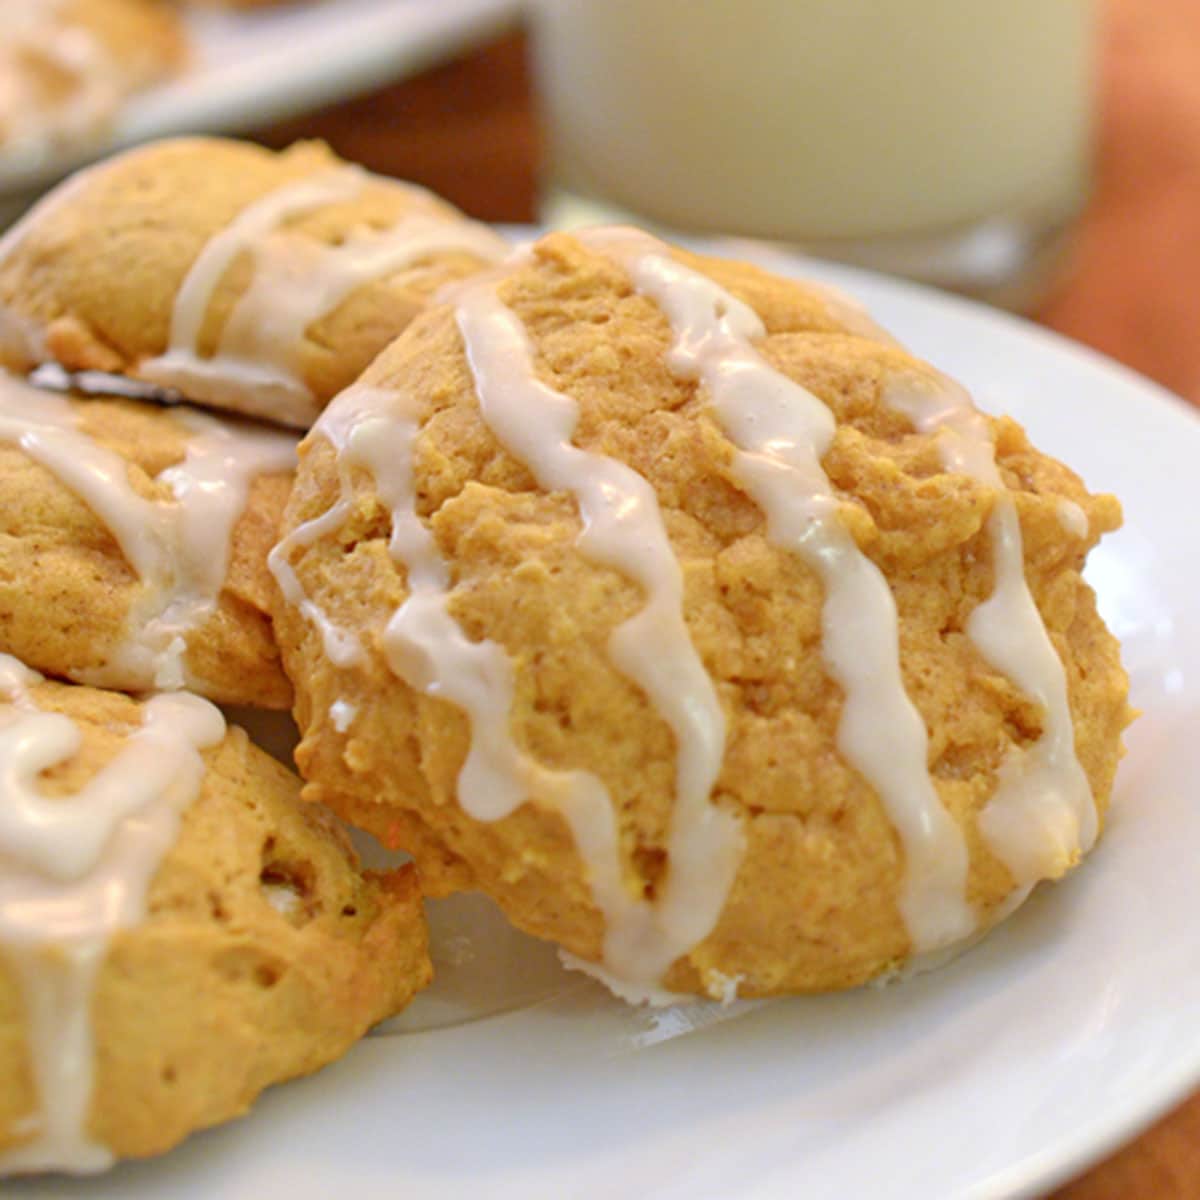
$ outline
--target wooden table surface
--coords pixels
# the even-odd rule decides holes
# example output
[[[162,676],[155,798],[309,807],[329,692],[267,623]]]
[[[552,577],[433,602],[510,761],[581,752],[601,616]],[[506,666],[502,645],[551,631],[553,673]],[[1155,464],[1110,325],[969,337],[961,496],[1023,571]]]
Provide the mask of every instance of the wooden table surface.
[[[1052,297],[1035,316],[1050,327],[1099,349],[1200,405],[1200,0],[1112,0],[1106,19],[1102,60],[1096,182],[1093,200],[1081,223],[1075,256]],[[299,137],[323,137],[342,155],[377,170],[424,183],[475,216],[492,221],[529,222],[535,217],[538,140],[524,35],[518,30],[453,62],[381,92],[263,132],[262,141],[281,146]],[[1200,1196],[1200,1097],[1198,1093],[1126,1147],[1056,1193],[1055,1200],[1177,1200]]]

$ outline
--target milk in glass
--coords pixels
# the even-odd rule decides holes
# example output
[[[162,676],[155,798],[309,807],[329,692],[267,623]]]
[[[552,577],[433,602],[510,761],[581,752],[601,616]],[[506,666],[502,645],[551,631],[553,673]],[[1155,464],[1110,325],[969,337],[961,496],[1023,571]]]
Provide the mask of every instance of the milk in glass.
[[[1069,223],[1087,191],[1095,7],[1091,0],[541,0],[536,16],[538,80],[547,137],[546,177],[551,216],[561,215],[563,198],[598,201],[663,225],[789,240],[854,259],[856,242],[903,252],[904,243],[941,255],[939,239],[1006,227],[1034,240]]]

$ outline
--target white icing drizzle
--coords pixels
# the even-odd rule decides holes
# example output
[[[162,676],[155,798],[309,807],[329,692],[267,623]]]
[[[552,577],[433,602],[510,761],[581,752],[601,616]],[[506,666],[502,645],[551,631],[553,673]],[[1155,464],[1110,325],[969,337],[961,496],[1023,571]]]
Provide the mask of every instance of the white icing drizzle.
[[[163,858],[177,838],[182,813],[198,794],[205,769],[199,751],[220,742],[226,729],[220,713],[205,700],[182,694],[157,696],[142,705],[143,723],[117,755],[76,794],[62,798],[44,798],[37,787],[38,774],[70,759],[79,749],[83,738],[76,723],[62,714],[39,711],[27,691],[39,678],[8,656],[0,656],[0,951],[22,990],[27,1016],[29,1045],[40,1112],[30,1124],[33,1141],[0,1153],[0,1172],[28,1172],[53,1169],[84,1173],[104,1169],[113,1161],[109,1149],[90,1140],[86,1126],[92,1097],[94,1047],[90,1010],[95,981],[111,936],[144,920],[147,890]]]
[[[1095,843],[1099,822],[1088,779],[1076,755],[1065,672],[1026,582],[1021,531],[1016,505],[996,466],[994,444],[986,419],[974,407],[966,390],[945,377],[935,385],[915,380],[889,387],[884,401],[909,418],[918,432],[938,434],[945,469],[973,477],[997,493],[987,527],[992,545],[994,581],[992,594],[972,612],[967,625],[968,636],[986,661],[1041,707],[1045,724],[1040,738],[1027,749],[1012,748],[1001,768],[997,788],[979,818],[979,826],[994,852],[1007,865],[1018,886],[1059,876]]]
[[[353,228],[339,244],[328,244],[290,232],[284,224],[296,216],[356,197],[372,178],[358,166],[331,168],[275,189],[246,207],[230,224],[208,241],[188,273],[175,301],[169,345],[163,356],[141,363],[138,374],[151,381],[176,388],[188,396],[228,405],[289,424],[307,426],[316,418],[321,406],[302,378],[300,354],[306,330],[316,321],[334,311],[355,289],[439,253],[461,251],[491,262],[506,252],[506,243],[490,229],[465,219],[428,212],[410,213],[388,229]],[[230,265],[244,251],[254,256],[252,281],[233,307],[213,357],[201,358],[197,349],[201,328],[216,288]],[[387,187],[411,192],[414,199],[429,202],[427,192],[389,181]]]
[[[0,440],[15,443],[87,504],[113,536],[144,588],[127,621],[127,636],[104,666],[72,673],[78,681],[125,690],[176,689],[192,682],[183,663],[188,634],[213,611],[228,569],[233,528],[244,509],[251,481],[259,474],[291,470],[295,462],[295,439],[290,434],[239,427],[191,410],[173,409],[173,414],[193,430],[183,461],[163,471],[157,480],[171,488],[172,499],[156,501],[141,497],[130,484],[127,461],[80,431],[78,409],[63,396],[38,390],[0,373]]]
[[[289,917],[299,911],[301,904],[301,896],[295,887],[286,883],[278,883],[268,882],[261,885],[265,897],[270,905],[281,915]]]
[[[896,347],[901,345],[893,335],[876,321],[867,308],[859,299],[837,286],[807,277],[803,282],[803,289],[820,297],[829,317],[854,335]],[[714,251],[725,257],[738,258],[774,270],[785,277],[794,272],[797,265],[795,255],[758,239],[729,237],[717,241]]]
[[[207,241],[187,274],[175,298],[168,345],[163,355],[141,362],[137,373],[146,380],[177,388],[187,396],[222,403],[234,396],[244,402],[240,406],[258,415],[302,423],[317,412],[309,396],[300,413],[294,411],[296,396],[293,388],[282,393],[265,383],[252,368],[220,358],[206,360],[199,357],[197,346],[204,319],[216,288],[235,259],[244,252],[254,253],[265,237],[282,222],[316,209],[352,198],[361,189],[364,172],[350,165],[323,171],[277,188],[245,207],[227,226]]]
[[[3,37],[0,41],[0,143],[8,160],[31,167],[59,147],[76,144],[95,136],[112,116],[128,87],[122,67],[89,28],[64,18],[62,0],[5,0]],[[41,79],[46,72],[71,80],[65,93],[47,94]]]
[[[267,563],[285,601],[297,610],[320,634],[325,655],[338,668],[347,668],[362,662],[364,653],[361,642],[355,634],[334,622],[320,606],[308,596],[291,562],[291,556],[296,549],[308,547],[320,539],[341,529],[346,523],[354,508],[354,495],[348,476],[347,464],[339,457],[339,496],[333,505],[323,513],[299,525],[280,540],[268,555]],[[323,425],[319,422],[318,427],[328,431],[335,427],[331,418]],[[355,390],[351,389],[341,395],[349,397]]]
[[[633,1006],[645,1006],[657,1009],[667,1009],[695,1003],[695,996],[671,992],[655,985],[632,981],[628,978],[609,969],[606,966],[584,959],[559,947],[558,958],[563,968],[588,976],[603,986],[614,996]]]
[[[464,252],[489,262],[506,253],[507,245],[488,227],[456,218],[414,212],[387,229],[353,228],[338,245],[289,235],[286,230],[276,230],[255,249],[256,271],[250,286],[237,303],[223,332],[219,354],[226,361],[259,368],[280,386],[300,387],[298,350],[307,329],[318,318],[333,311],[359,287],[440,253]]]
[[[837,499],[820,463],[835,433],[835,416],[819,399],[768,365],[751,344],[766,335],[761,321],[753,311],[707,277],[672,259],[660,241],[634,230],[602,229],[582,232],[580,240],[621,262],[639,292],[660,306],[675,336],[667,364],[677,376],[698,381],[706,388],[717,420],[737,448],[733,474],[766,514],[770,540],[798,554],[821,578],[824,588],[822,653],[828,670],[845,695],[836,739],[842,755],[876,790],[900,838],[906,858],[899,905],[916,952],[923,953],[967,936],[977,923],[965,895],[968,856],[962,832],[942,804],[927,767],[927,735],[923,721],[905,691],[900,670],[897,613],[885,576],[858,548],[839,518]]]
[[[729,976],[714,970],[708,973],[708,986],[710,991],[723,1007],[728,1007],[737,1001],[739,988],[745,980],[744,974]]]
[[[0,697],[6,706],[28,712],[37,710],[28,694],[28,689],[43,681],[43,677],[37,672],[27,667],[19,660],[11,655],[0,653]]]
[[[343,699],[339,698],[330,705],[329,715],[336,731],[343,734],[351,725],[357,716],[358,706]]]
[[[683,622],[683,576],[668,539],[654,489],[642,476],[615,458],[579,449],[570,443],[580,414],[576,402],[537,379],[526,329],[488,283],[463,291],[456,314],[484,420],[507,451],[528,467],[544,490],[570,492],[578,503],[584,527],[577,544],[586,557],[617,570],[640,585],[647,597],[643,609],[613,630],[608,653],[619,670],[640,687],[674,733],[678,758],[676,796],[668,842],[669,873],[655,904],[597,891],[597,900],[606,918],[605,962],[611,972],[637,987],[655,983],[674,960],[712,932],[740,863],[743,846],[739,822],[709,801],[725,752],[725,724],[720,702]],[[583,850],[585,865],[593,880],[620,876],[619,863],[597,862]],[[480,788],[516,792],[513,779],[479,781]],[[460,802],[469,813],[480,808],[480,800],[460,787]],[[399,640],[406,625],[399,613],[390,633]],[[590,827],[604,823],[600,815],[587,812],[581,818]],[[607,829],[602,843],[607,854],[616,848]],[[515,763],[510,753],[502,764],[511,771]],[[602,803],[610,813],[613,804],[606,794]],[[581,849],[589,842],[575,830]],[[497,735],[476,730],[485,740]]]
[[[1066,498],[1060,498],[1057,503],[1056,514],[1060,524],[1064,531],[1077,538],[1083,540],[1089,536],[1090,528],[1089,520],[1085,511],[1079,504]]]

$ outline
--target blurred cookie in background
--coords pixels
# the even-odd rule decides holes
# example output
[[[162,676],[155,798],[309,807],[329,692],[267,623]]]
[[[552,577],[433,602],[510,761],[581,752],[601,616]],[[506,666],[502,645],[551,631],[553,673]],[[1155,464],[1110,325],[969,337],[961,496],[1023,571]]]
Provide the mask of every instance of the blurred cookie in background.
[[[123,101],[131,94],[176,72],[186,59],[186,41],[179,17],[170,7],[150,0],[6,0],[0,30],[0,158],[31,166],[57,153],[101,139]]]

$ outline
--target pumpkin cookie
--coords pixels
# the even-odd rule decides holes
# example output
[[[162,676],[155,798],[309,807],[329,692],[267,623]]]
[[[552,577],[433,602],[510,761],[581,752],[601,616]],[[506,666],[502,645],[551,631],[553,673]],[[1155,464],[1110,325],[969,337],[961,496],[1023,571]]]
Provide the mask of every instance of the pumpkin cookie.
[[[52,360],[71,370],[92,369],[149,380],[196,402],[304,428],[426,304],[438,287],[473,273],[506,251],[502,239],[422,189],[375,176],[339,160],[321,144],[299,144],[279,154],[236,140],[190,139],[157,143],[116,157],[74,177],[45,199],[0,244],[0,360],[17,369]]]
[[[42,681],[9,657],[0,657],[0,1102],[0,1172],[100,1170],[115,1158],[159,1154],[191,1132],[242,1115],[265,1086],[317,1069],[339,1056],[373,1024],[399,1010],[430,977],[423,912],[411,872],[364,877],[343,833],[325,811],[299,802],[299,782],[203,700],[175,692],[139,704],[121,695]]]
[[[0,372],[0,652],[12,653],[40,671],[102,687],[132,692],[186,687],[217,701],[286,709],[292,693],[280,666],[270,618],[273,584],[265,563],[293,476],[295,435],[253,426],[184,407],[169,408],[117,397],[80,399],[43,391]]]
[[[525,930],[554,941],[626,997],[763,995],[850,987],[984,931],[1041,880],[1057,878],[1077,864],[1099,835],[1128,718],[1126,674],[1081,572],[1088,549],[1121,519],[1113,497],[1090,495],[1071,470],[1034,449],[1014,421],[983,417],[959,387],[888,340],[868,336],[821,292],[746,265],[695,256],[628,229],[548,236],[501,274],[471,282],[417,320],[327,411],[307,439],[273,563],[284,601],[276,623],[303,737],[297,756],[311,796],[415,855],[426,889],[482,888]]]

